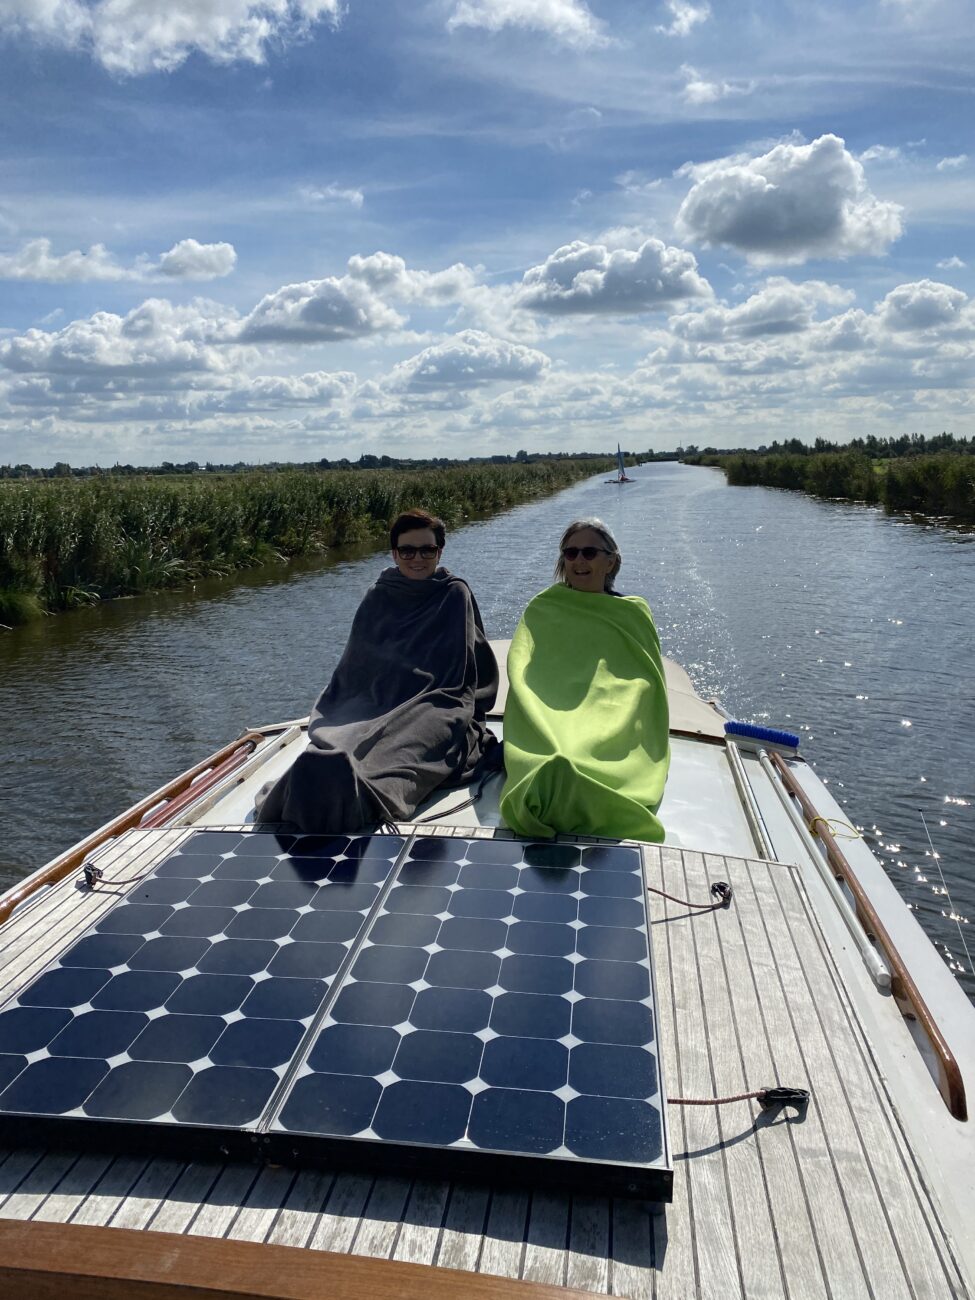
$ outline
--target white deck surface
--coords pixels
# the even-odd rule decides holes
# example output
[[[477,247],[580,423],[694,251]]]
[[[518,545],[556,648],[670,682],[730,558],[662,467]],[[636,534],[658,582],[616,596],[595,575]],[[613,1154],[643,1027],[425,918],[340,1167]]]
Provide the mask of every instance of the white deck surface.
[[[731,909],[699,916],[650,893],[664,1083],[669,1094],[708,1098],[778,1083],[809,1087],[814,1097],[803,1120],[788,1112],[763,1114],[755,1102],[722,1107],[672,1108],[670,1118],[675,1161],[675,1199],[664,1215],[639,1202],[355,1173],[349,1170],[303,1170],[51,1150],[0,1152],[0,1217],[105,1225],[259,1241],[408,1260],[635,1297],[868,1297],[913,1300],[968,1295],[866,1037],[813,914],[799,868],[665,847],[644,849],[648,883],[686,899],[705,900],[711,880],[730,879],[736,894]],[[0,972],[2,1002],[118,899],[109,888],[85,895],[69,880],[41,894],[4,928]],[[99,859],[107,882],[144,873],[189,831],[132,831]]]

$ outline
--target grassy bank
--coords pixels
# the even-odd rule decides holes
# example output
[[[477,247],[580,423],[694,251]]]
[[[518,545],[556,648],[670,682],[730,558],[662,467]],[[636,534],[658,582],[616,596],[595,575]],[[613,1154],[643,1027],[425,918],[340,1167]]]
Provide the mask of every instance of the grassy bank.
[[[760,485],[800,490],[816,496],[881,503],[889,512],[908,511],[941,516],[952,516],[961,521],[975,521],[975,454],[961,452],[908,456],[887,460],[873,459],[859,451],[836,451],[820,453],[760,453],[704,454],[687,458],[690,463],[717,465],[724,470],[731,485]]]
[[[198,578],[383,537],[391,516],[412,505],[421,505],[442,517],[449,527],[472,515],[486,515],[554,491],[609,467],[609,462],[567,459],[505,465],[463,465],[405,473],[393,470],[254,472],[229,476],[193,475],[177,478],[116,478],[9,481],[0,484],[0,624],[14,625],[44,614],[115,598],[180,586]]]

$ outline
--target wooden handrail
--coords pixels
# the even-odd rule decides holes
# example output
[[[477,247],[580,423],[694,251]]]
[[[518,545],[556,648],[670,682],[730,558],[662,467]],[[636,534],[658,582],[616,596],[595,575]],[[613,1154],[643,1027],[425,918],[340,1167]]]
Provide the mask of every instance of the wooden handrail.
[[[251,731],[225,746],[206,759],[187,770],[56,858],[41,871],[34,874],[0,899],[0,925],[4,924],[18,905],[40,888],[57,883],[79,867],[94,850],[132,828],[143,826],[150,828],[160,826],[248,757],[264,738],[263,733]],[[144,822],[147,813],[152,815]]]
[[[949,1046],[884,924],[829,827],[780,755],[772,751],[769,756],[783,784],[799,804],[811,833],[819,837],[825,845],[828,863],[852,892],[859,921],[878,944],[891,968],[891,992],[897,1000],[909,1004],[929,1042],[937,1060],[939,1090],[952,1116],[962,1122],[968,1119],[966,1092],[960,1068]]]
[[[261,1300],[300,1300],[327,1296],[331,1300],[445,1300],[589,1300],[591,1292],[428,1265],[241,1240],[199,1237],[166,1232],[88,1225],[0,1220],[0,1295],[35,1300]]]
[[[254,743],[240,746],[221,763],[215,766],[141,822],[141,829],[154,829],[168,824],[176,815],[196,801],[201,794],[214,787],[228,774],[245,763],[255,747]]]

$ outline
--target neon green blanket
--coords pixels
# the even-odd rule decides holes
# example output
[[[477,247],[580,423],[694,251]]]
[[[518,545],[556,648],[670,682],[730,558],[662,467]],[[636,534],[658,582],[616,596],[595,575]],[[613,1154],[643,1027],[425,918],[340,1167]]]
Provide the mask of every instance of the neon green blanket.
[[[515,633],[508,656],[509,690],[504,718],[504,746],[507,777],[499,805],[506,825],[521,835],[547,838],[563,832],[660,842],[665,832],[654,812],[663,795],[669,765],[668,702],[658,637],[648,605],[642,598],[583,593],[557,583],[531,600]]]

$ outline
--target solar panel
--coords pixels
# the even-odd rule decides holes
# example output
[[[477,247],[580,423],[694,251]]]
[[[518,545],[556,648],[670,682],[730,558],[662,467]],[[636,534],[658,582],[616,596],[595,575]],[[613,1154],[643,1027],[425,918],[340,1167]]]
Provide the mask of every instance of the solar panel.
[[[276,836],[261,832],[194,833],[0,1012],[0,1136],[7,1140],[181,1144],[236,1153],[246,1148],[278,1160],[346,1159],[367,1167],[411,1167],[446,1176],[510,1176],[668,1200],[672,1180],[656,1050],[653,986],[641,859],[638,847],[451,838]]]

